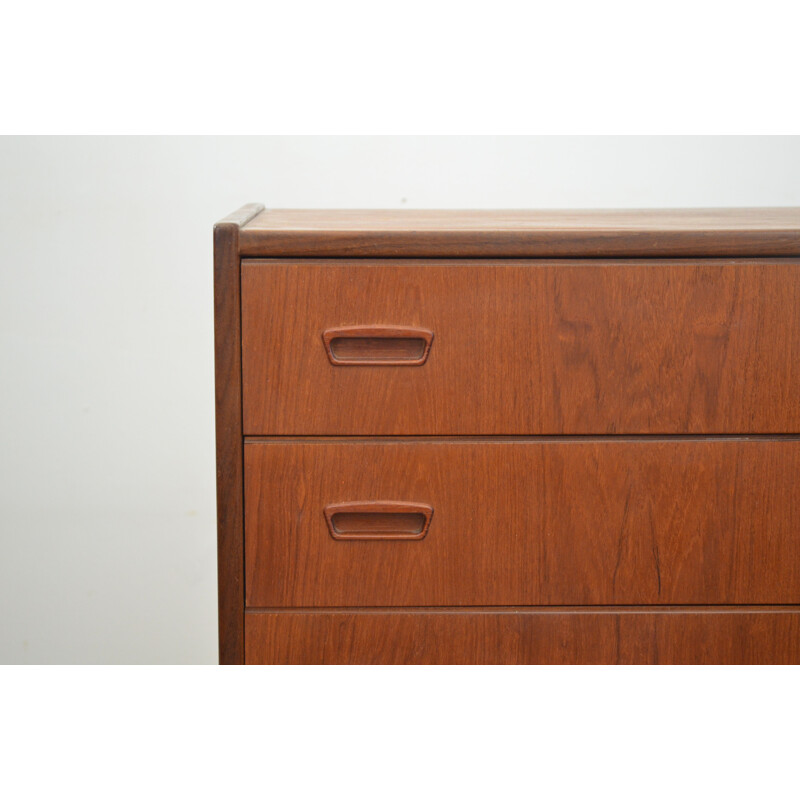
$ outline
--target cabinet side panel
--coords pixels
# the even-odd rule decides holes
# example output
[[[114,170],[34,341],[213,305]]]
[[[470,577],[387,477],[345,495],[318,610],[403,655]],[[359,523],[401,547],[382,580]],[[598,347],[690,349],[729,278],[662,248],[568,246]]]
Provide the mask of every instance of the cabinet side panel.
[[[221,664],[243,663],[244,658],[243,463],[241,372],[241,323],[239,229],[264,209],[261,204],[248,204],[217,224],[214,229],[215,398],[216,418],[216,480],[217,484],[219,656]]]
[[[221,664],[243,663],[243,617],[244,595],[243,560],[243,460],[241,390],[240,283],[238,247],[238,224],[223,221],[214,228],[214,273],[216,420],[216,455],[218,550],[219,659]]]

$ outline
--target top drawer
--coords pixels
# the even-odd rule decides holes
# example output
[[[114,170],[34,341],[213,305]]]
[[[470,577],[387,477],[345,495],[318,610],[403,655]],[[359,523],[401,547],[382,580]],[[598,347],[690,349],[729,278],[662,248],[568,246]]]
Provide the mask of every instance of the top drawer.
[[[661,261],[317,260],[242,260],[243,423],[245,435],[480,435],[800,433],[800,261],[794,259]]]

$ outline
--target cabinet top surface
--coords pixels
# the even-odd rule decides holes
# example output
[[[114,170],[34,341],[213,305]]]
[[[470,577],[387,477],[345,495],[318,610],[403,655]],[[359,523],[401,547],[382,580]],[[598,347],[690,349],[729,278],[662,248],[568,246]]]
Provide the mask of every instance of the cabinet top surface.
[[[326,210],[305,209],[289,210],[263,209],[243,225],[240,232],[240,254],[247,256],[393,256],[470,257],[493,256],[522,257],[795,256],[800,254],[800,208],[761,208],[626,210]]]
[[[313,232],[353,231],[366,232],[395,231],[505,231],[636,230],[753,230],[800,229],[800,208],[772,208],[585,210],[509,210],[371,209],[363,210],[341,209],[264,209],[244,226],[249,230],[276,231],[289,230]]]

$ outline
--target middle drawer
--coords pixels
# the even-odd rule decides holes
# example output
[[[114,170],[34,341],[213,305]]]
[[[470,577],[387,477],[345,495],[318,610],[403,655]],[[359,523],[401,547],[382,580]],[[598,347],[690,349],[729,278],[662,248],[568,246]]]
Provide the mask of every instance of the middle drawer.
[[[800,603],[800,480],[800,441],[793,439],[728,439],[309,440],[248,440],[245,446],[246,601],[249,607],[322,606],[737,604]]]

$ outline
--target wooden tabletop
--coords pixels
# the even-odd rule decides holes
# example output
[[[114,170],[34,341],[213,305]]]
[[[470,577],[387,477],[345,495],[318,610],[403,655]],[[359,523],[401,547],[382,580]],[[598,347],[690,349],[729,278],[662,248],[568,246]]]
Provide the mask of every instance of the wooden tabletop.
[[[240,229],[239,254],[250,257],[526,257],[530,258],[691,257],[800,256],[800,208],[730,208],[722,209],[596,210],[281,210],[263,209]]]

